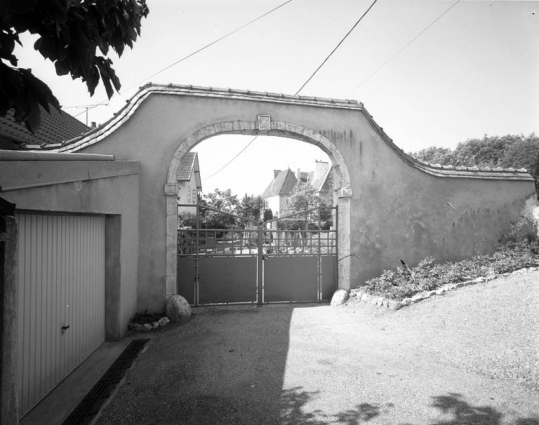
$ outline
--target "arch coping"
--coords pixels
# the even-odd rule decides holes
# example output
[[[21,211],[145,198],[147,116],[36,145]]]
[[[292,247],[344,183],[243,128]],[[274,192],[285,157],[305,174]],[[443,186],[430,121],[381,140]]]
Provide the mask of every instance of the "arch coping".
[[[428,174],[439,177],[508,180],[523,180],[532,181],[533,177],[524,169],[518,169],[463,167],[444,166],[422,162],[405,153],[402,149],[395,145],[393,141],[374,120],[372,115],[366,110],[363,104],[355,100],[343,100],[306,96],[297,96],[237,89],[227,89],[186,85],[164,85],[148,83],[139,90],[115,116],[98,128],[76,138],[63,142],[61,147],[57,147],[56,143],[52,149],[43,148],[39,149],[55,152],[74,152],[97,143],[105,138],[130,119],[139,106],[152,94],[238,99],[272,103],[279,103],[353,110],[360,111],[388,146],[395,151],[400,158],[409,165]],[[276,128],[280,130],[286,129]]]

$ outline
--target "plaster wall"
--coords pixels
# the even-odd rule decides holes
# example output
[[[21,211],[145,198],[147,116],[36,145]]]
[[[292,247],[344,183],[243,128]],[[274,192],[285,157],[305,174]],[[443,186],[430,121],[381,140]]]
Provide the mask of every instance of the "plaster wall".
[[[129,320],[136,311],[136,299],[138,254],[138,216],[139,194],[138,166],[137,162],[95,161],[0,161],[0,196],[16,205],[16,212],[37,211],[44,214],[63,213],[97,214],[106,215],[106,335],[109,340],[119,339],[125,334]]]
[[[178,204],[189,204],[196,205],[197,201],[197,186],[196,182],[195,173],[193,173],[189,181],[178,181]],[[189,207],[182,207],[178,206],[178,214],[183,213],[194,213],[194,209]]]
[[[280,213],[280,196],[276,195],[278,196],[274,196],[267,198],[266,197],[267,208],[272,210],[274,217],[278,217]]]
[[[340,200],[339,216],[350,218],[348,224],[340,219],[341,232],[345,232],[353,256],[339,263],[339,276],[348,272],[346,284],[348,288],[360,285],[383,270],[395,268],[401,258],[412,266],[426,256],[433,256],[442,261],[490,252],[511,221],[517,217],[525,200],[534,194],[533,180],[526,175],[464,172],[433,172],[432,168],[412,165],[362,107],[351,108],[283,102],[252,98],[246,99],[223,95],[167,92],[167,88],[160,88],[158,92],[140,98],[118,125],[95,143],[88,137],[88,142],[76,148],[78,152],[109,154],[121,159],[140,161],[140,205],[139,222],[141,255],[139,265],[138,309],[161,309],[164,305],[168,282],[167,265],[174,261],[175,253],[166,247],[175,243],[167,232],[167,226],[173,228],[175,223],[168,210],[174,207],[172,203],[167,207],[165,192],[167,172],[172,160],[179,161],[184,153],[206,138],[225,133],[258,134],[257,115],[270,115],[271,127],[259,134],[290,137],[318,145],[330,156],[335,171],[334,198]],[[350,188],[338,178],[343,166],[350,175]],[[346,251],[340,250],[340,256],[346,256]]]

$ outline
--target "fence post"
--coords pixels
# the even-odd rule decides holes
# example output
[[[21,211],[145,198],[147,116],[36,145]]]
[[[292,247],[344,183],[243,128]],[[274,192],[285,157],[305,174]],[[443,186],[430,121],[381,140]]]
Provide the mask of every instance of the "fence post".
[[[263,275],[263,262],[264,258],[263,247],[263,225],[259,224],[258,227],[258,252],[257,283],[258,287],[257,306],[261,308],[263,301],[263,281],[262,283]]]

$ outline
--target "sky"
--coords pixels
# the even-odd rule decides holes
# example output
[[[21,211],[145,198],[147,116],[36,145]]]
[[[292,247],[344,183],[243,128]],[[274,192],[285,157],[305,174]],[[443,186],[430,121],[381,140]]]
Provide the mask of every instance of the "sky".
[[[498,135],[539,133],[539,1],[378,0],[326,63],[301,91],[302,95],[359,100],[399,147],[410,153],[433,145],[452,148],[467,139]],[[29,68],[49,85],[66,111],[85,123],[87,107],[102,104],[87,110],[88,122],[104,123],[146,82],[184,84],[295,94],[371,5],[372,0],[146,0],[151,14],[142,22],[142,35],[131,50],[126,49],[122,57],[110,56],[123,87],[108,103],[102,87],[91,98],[81,80],[56,76],[53,65],[33,50],[31,37],[23,37],[23,47],[17,51],[20,67]],[[274,169],[313,170],[315,160],[327,160],[327,156],[317,148],[298,141],[272,137],[260,137],[224,168],[253,138],[246,136],[220,136],[209,139],[194,148],[199,154],[203,191],[230,188],[236,194],[260,194],[271,181]],[[280,5],[284,6],[174,66],[170,65]]]

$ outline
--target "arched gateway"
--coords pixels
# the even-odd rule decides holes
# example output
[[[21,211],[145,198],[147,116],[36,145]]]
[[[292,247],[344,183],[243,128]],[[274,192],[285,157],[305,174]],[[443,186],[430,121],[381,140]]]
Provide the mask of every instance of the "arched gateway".
[[[183,156],[204,139],[222,134],[268,135],[292,138],[316,145],[330,157],[334,168],[334,202],[339,205],[338,276],[339,287],[349,289],[387,269],[396,267],[401,258],[413,265],[428,255],[443,260],[462,258],[491,251],[510,220],[519,214],[518,207],[534,193],[533,179],[524,170],[486,169],[432,165],[416,161],[397,148],[359,102],[236,90],[149,84],[142,88],[114,118],[97,129],[54,149],[58,151],[112,154],[118,160],[130,160],[139,162],[139,247],[138,283],[138,307],[153,310],[162,308],[166,295],[176,293],[177,226],[177,189],[176,172]]]

